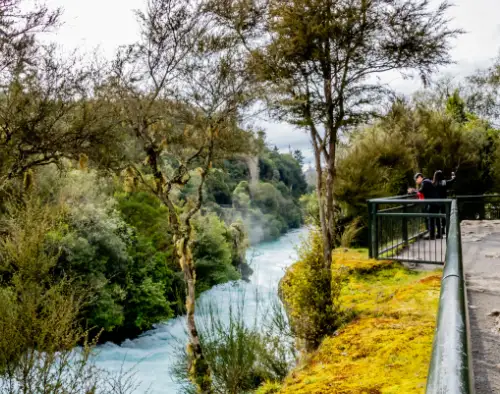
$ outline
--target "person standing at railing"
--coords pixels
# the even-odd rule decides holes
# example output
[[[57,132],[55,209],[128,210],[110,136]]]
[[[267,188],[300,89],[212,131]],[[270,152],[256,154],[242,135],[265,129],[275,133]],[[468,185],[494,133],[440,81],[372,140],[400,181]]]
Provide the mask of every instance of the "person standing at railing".
[[[408,191],[409,194],[417,193],[421,193],[425,199],[438,199],[437,189],[435,187],[433,183],[430,179],[424,177],[422,173],[417,173],[414,178],[416,183],[418,187],[418,190],[414,188],[409,188]],[[436,226],[437,228],[437,238],[441,238],[441,227],[434,216],[426,219],[426,224],[429,234],[427,239],[431,239],[432,240],[436,239]],[[434,203],[425,205],[425,210],[427,213],[434,214],[439,212],[439,205]]]
[[[433,184],[437,192],[438,199],[446,199],[448,195],[448,190],[451,185],[455,182],[456,179],[454,171],[451,175],[451,179],[445,180],[443,172],[439,170],[434,173]],[[445,234],[446,224],[446,219],[438,219],[438,224],[441,229],[441,234]],[[438,205],[438,213],[446,213],[446,208],[444,203]]]

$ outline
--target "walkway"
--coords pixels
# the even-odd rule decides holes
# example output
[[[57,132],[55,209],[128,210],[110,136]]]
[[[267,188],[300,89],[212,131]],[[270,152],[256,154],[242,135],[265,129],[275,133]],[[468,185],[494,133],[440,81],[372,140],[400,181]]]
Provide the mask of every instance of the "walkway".
[[[471,330],[472,348],[476,389],[476,394],[500,394],[500,221],[465,221],[461,223],[463,260],[466,276]]]
[[[489,220],[487,221],[465,221],[461,222],[463,263],[466,276],[473,357],[476,394],[500,394],[500,220]],[[439,257],[442,250],[445,254],[446,246],[441,250],[441,242],[435,243],[431,241],[419,240],[406,249],[399,253],[398,258],[411,259],[418,261],[436,259],[436,251]],[[416,263],[404,263],[407,267],[420,270],[436,270],[436,265]]]

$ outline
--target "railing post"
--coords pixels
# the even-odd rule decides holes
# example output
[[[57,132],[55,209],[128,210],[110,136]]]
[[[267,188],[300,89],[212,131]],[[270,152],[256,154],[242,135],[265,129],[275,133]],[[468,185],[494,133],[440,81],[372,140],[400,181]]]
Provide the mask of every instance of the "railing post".
[[[373,203],[369,201],[368,202],[368,240],[369,258],[371,259],[373,258],[373,254],[372,233],[372,207]]]
[[[447,203],[445,204],[446,218],[446,234],[448,238],[450,225],[451,211],[451,203]],[[460,224],[459,212],[458,214],[458,207],[457,210],[457,219]],[[458,201],[457,203],[457,208],[458,206]]]
[[[378,259],[378,240],[379,236],[378,231],[379,230],[377,214],[378,205],[375,201],[371,205],[371,210],[370,214],[371,218],[371,246],[372,258]]]
[[[408,246],[409,243],[408,238],[408,220],[406,216],[403,216],[402,219],[402,236],[405,246]],[[408,206],[407,205],[403,205],[403,215],[405,215],[406,214],[408,210]]]

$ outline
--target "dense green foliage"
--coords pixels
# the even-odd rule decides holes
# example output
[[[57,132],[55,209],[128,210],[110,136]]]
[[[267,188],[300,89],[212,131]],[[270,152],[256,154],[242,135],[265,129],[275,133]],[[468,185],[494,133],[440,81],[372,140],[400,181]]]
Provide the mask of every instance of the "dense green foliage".
[[[61,251],[53,271],[54,278],[68,278],[87,298],[81,313],[83,327],[95,334],[102,330],[101,340],[119,340],[134,336],[160,322],[184,312],[185,288],[180,267],[175,255],[173,235],[169,223],[168,210],[156,196],[140,188],[126,192],[127,186],[93,170],[69,168],[66,163],[66,169],[60,172],[53,166],[44,167],[30,174],[29,190],[22,190],[26,185],[20,182],[11,184],[9,200],[14,201],[15,193],[28,194],[53,207],[62,204],[64,208],[59,215],[65,230],[50,232],[50,242]],[[288,229],[301,225],[302,217],[296,198],[306,189],[299,164],[292,156],[265,149],[261,159],[276,171],[275,178],[263,178],[250,193],[248,166],[243,160],[235,159],[226,161],[223,168],[214,169],[205,188],[208,203],[201,214],[194,218],[192,251],[197,275],[196,290],[198,294],[218,284],[237,279],[250,271],[245,260],[245,252],[248,244],[244,222],[250,217],[263,227],[271,223],[263,239],[275,238]],[[228,202],[241,208],[243,195],[248,199],[242,216],[230,207],[230,216],[222,214],[219,206],[221,191],[229,190]],[[186,199],[197,188],[193,188],[179,198]]]
[[[50,232],[50,241],[61,251],[53,272],[56,278],[67,277],[90,298],[82,312],[85,327],[95,333],[104,329],[101,339],[118,340],[134,336],[158,323],[184,311],[185,287],[174,251],[173,236],[169,226],[167,208],[153,195],[145,191],[125,192],[123,187],[94,171],[69,169],[61,173],[49,166],[33,174],[29,193],[50,206],[64,205],[64,215],[59,218],[64,224],[65,231]],[[203,214],[196,217],[193,223],[194,238],[192,247],[197,276],[196,289],[199,293],[221,283],[241,278],[240,270],[245,268],[245,250],[247,245],[244,224],[227,225],[213,211],[216,207],[210,204]],[[290,190],[303,188],[303,176],[296,161],[274,151],[272,155],[278,163],[284,174],[273,181],[259,183],[251,201],[253,213],[275,221],[278,231],[268,234],[275,237],[288,228],[300,226],[301,214]],[[208,200],[216,200],[217,190],[244,183],[248,170],[235,180],[229,177],[230,172],[221,169],[214,172],[216,178],[219,173],[225,182],[218,189],[214,183],[209,182],[206,188]],[[239,162],[235,160],[229,164],[236,168]],[[275,161],[265,158],[272,166]]]
[[[396,101],[387,115],[373,125],[361,128],[353,134],[338,163],[338,177],[336,181],[335,196],[341,208],[340,219],[346,222],[361,215],[365,226],[367,218],[366,200],[375,197],[406,194],[408,187],[414,187],[413,176],[417,171],[432,179],[435,171],[442,170],[449,180],[452,172],[456,173],[457,178],[452,190],[457,194],[479,194],[499,191],[498,177],[500,140],[500,132],[492,127],[488,121],[481,119],[468,111],[457,92],[435,104],[423,95],[417,96],[413,102],[401,100]],[[362,242],[367,233],[361,233],[359,241]]]
[[[299,251],[299,260],[287,272],[280,284],[280,293],[289,315],[294,333],[299,341],[299,345],[307,350],[315,349],[326,335],[331,334],[340,326],[344,317],[339,305],[338,300],[342,286],[343,276],[342,271],[335,268],[334,275],[331,270],[325,268],[322,262],[322,250],[323,246],[320,232],[313,230],[310,234],[309,239],[303,242]]]
[[[56,278],[52,273],[56,267],[59,253],[51,241],[54,235],[67,233],[67,229],[62,219],[61,207],[44,206],[37,199],[27,199],[22,205],[12,204],[5,206],[6,212],[0,219],[0,226],[2,233],[0,240],[0,307],[2,311],[0,318],[0,392],[7,394],[35,392],[56,392],[55,387],[72,387],[72,393],[94,392],[99,375],[87,361],[90,354],[91,344],[86,341],[85,331],[78,324],[78,318],[82,309],[85,295],[68,276]],[[84,344],[81,353],[74,353],[74,347],[80,343]],[[56,362],[58,367],[57,374],[53,368]]]

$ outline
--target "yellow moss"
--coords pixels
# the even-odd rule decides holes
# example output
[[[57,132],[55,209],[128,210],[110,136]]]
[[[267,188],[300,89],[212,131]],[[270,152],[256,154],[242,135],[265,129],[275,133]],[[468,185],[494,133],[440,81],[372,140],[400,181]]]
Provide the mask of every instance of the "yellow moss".
[[[358,317],[333,336],[325,338],[318,349],[305,357],[297,368],[288,376],[279,392],[286,394],[386,394],[424,393],[427,371],[430,359],[439,295],[441,272],[418,273],[406,269],[397,263],[369,260],[364,252],[349,250],[339,250],[334,253],[334,265],[348,267],[349,273],[347,281],[343,288],[339,299],[341,307],[352,311]],[[300,265],[293,270],[300,269]]]
[[[281,393],[315,393],[319,394],[328,393],[385,393],[414,393],[423,392],[425,385],[434,328],[434,322],[408,319],[380,318],[366,318],[355,321],[349,325],[336,336],[325,339],[320,347],[303,368],[293,373],[287,379]]]
[[[254,393],[257,394],[270,394],[279,393],[279,392],[281,388],[281,384],[277,382],[266,382]]]
[[[372,272],[376,270],[394,266],[395,262],[368,259],[368,255],[366,250],[339,249],[335,249],[333,256],[333,264],[346,267],[351,271],[357,271],[358,273],[367,272]]]

